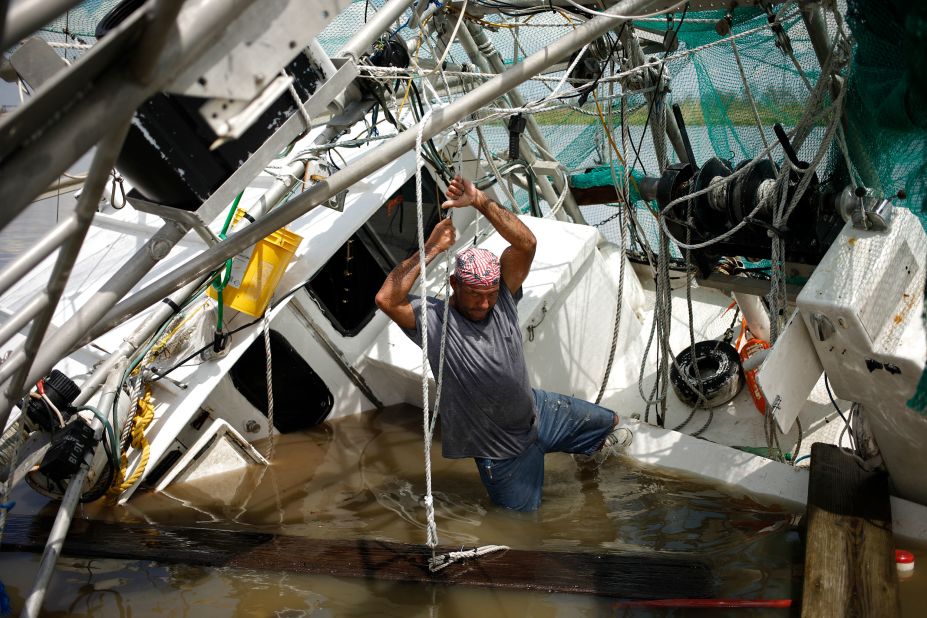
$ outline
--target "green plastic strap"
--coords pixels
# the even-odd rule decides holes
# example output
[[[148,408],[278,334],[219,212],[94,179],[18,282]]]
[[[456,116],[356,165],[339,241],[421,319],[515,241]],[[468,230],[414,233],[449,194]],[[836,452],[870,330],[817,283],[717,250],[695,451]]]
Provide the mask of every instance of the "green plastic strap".
[[[226,237],[229,228],[233,219],[239,203],[243,195],[243,190],[236,197],[232,204],[228,213],[222,229],[219,235],[219,238],[224,240]]]
[[[217,292],[217,320],[216,331],[221,333],[223,326],[223,291],[230,279],[233,260],[234,259],[230,258],[226,261],[224,273],[218,274],[211,284]],[[223,226],[218,236],[222,240],[226,239],[228,231],[243,194],[243,191],[237,195],[230,208]]]
[[[239,203],[244,192],[240,192],[236,197],[231,206],[221,231],[218,235],[219,240],[226,239],[228,231]],[[226,262],[225,272],[216,276],[211,285],[219,292],[227,285],[230,278],[232,263],[232,258],[229,258]],[[221,303],[221,295],[220,297],[220,305]]]

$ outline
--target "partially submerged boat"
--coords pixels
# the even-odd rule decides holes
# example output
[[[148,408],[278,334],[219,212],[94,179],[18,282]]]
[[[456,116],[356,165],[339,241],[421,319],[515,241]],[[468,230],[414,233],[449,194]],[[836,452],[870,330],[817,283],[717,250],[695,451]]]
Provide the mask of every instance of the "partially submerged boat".
[[[374,306],[374,295],[391,268],[416,250],[438,218],[445,185],[456,173],[468,177],[522,217],[538,238],[538,252],[519,309],[532,384],[590,399],[640,421],[627,454],[642,462],[703,475],[794,505],[806,502],[812,444],[836,444],[890,477],[895,534],[927,540],[927,484],[923,481],[927,342],[923,317],[927,138],[918,106],[926,101],[914,49],[920,8],[906,8],[876,28],[870,2],[841,5],[745,2],[718,11],[715,3],[624,0],[601,11],[584,2],[389,2],[368,14],[366,3],[239,2],[128,2],[74,9],[92,23],[95,43],[69,64],[53,51],[54,33],[19,42],[76,2],[13,3],[2,33],[11,71],[31,96],[0,121],[0,185],[6,226],[48,188],[57,192],[75,160],[96,146],[73,213],[0,273],[3,464],[7,488],[24,480],[41,494],[61,499],[63,531],[78,500],[130,501],[135,494],[191,482],[225,500],[215,475],[272,461],[274,436],[400,402],[430,408],[436,386],[418,348]],[[505,244],[473,211],[454,213],[460,248],[473,243],[499,252]],[[432,294],[446,295],[447,263],[434,262],[426,277]],[[900,49],[905,61],[890,67],[879,55]],[[892,91],[880,91],[877,79],[891,79]]]

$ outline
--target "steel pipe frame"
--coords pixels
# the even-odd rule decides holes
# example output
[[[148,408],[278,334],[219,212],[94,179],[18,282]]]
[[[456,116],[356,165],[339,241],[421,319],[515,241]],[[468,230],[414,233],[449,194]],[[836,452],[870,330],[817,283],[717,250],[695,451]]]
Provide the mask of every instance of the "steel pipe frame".
[[[432,114],[424,125],[419,123],[402,134],[393,138],[359,159],[351,166],[341,170],[301,194],[282,207],[275,210],[191,260],[173,272],[159,279],[132,297],[112,306],[131,288],[113,285],[97,294],[82,311],[82,320],[73,319],[59,329],[54,339],[44,346],[27,381],[38,378],[72,349],[72,345],[86,335],[87,323],[95,323],[90,318],[107,307],[112,307],[100,321],[105,324],[119,323],[165,297],[180,286],[205,276],[224,261],[307,212],[326,200],[413,148],[419,128],[423,131],[423,139],[428,139],[565,57],[572,50],[587,43],[615,25],[619,19],[601,16],[588,21],[546,48],[528,57],[522,62],[478,87],[474,91]],[[609,10],[614,13],[647,10],[657,0],[625,0]],[[161,231],[166,233],[160,240],[156,234],[142,250],[156,248],[158,242],[169,241],[172,228],[179,233],[174,242],[186,233],[184,226],[167,224]],[[9,376],[9,370],[13,365],[11,357],[0,372],[0,383]],[[130,264],[133,270],[147,272],[151,266]],[[7,409],[10,401],[0,401]],[[132,277],[121,277],[121,283]]]
[[[481,128],[478,124],[475,128],[478,134],[479,148],[473,149],[478,157],[481,149],[486,158],[486,162],[497,179],[499,188],[509,200],[514,213],[516,210],[517,202],[507,185],[503,182],[484,138]],[[453,42],[449,40],[452,29],[448,28],[448,19],[443,15],[438,19],[433,20],[428,26],[428,30],[436,35],[436,48],[432,53],[440,57],[444,56],[448,48]],[[473,64],[483,72],[489,72],[489,67],[482,56],[470,54],[469,49],[477,49],[467,30],[458,28],[458,36]],[[457,81],[462,86],[467,83],[466,89],[452,87],[454,77],[448,78],[439,74],[433,74],[429,76],[435,85],[436,90],[443,86],[450,99],[452,93],[461,90],[468,93],[474,86],[472,81],[465,82]],[[476,111],[472,116],[479,117],[486,117],[486,113],[482,111]],[[435,61],[430,61],[431,67],[437,66]],[[469,42],[470,48],[464,41],[465,36]]]
[[[0,346],[3,346],[12,337],[34,318],[37,314],[48,306],[50,298],[47,292],[44,292],[34,297],[23,307],[15,312],[7,322],[0,326]]]
[[[0,378],[0,383],[5,387],[0,399],[0,427],[5,427],[12,410],[12,403],[18,399],[25,385],[44,376],[54,363],[47,367],[40,365],[39,375],[30,371],[37,360],[37,352],[44,342],[47,330],[90,226],[104,190],[107,178],[115,165],[131,123],[134,108],[121,112],[117,110],[111,115],[110,126],[116,125],[99,143],[85,181],[84,188],[75,211],[77,229],[69,236],[62,247],[52,271],[47,290],[48,303],[34,320],[23,347],[16,355],[22,360],[15,366],[3,367],[4,373],[14,373],[12,379]],[[146,84],[162,57],[162,50],[183,0],[159,0],[148,6],[153,19],[143,34],[137,52],[129,63]]]
[[[83,333],[69,329],[61,336],[56,335],[56,342],[67,343],[64,347],[56,345],[56,352],[49,354],[41,353],[34,364],[39,368],[31,375],[45,375],[62,356],[73,351],[91,339],[87,337],[87,325],[98,325],[94,337],[114,326],[112,323],[104,329],[99,328],[99,319],[166,255],[175,244],[187,234],[189,228],[186,224],[172,221],[167,223],[129,260],[127,268],[121,271],[104,284],[100,292],[95,296],[71,318],[70,322],[84,325]],[[10,374],[26,362],[28,356],[21,350],[7,361],[0,373],[0,385],[8,379]],[[10,405],[0,397],[0,408]],[[162,19],[161,24],[170,24]]]
[[[486,54],[486,59],[494,72],[501,73],[505,70],[505,65],[500,55],[481,27],[469,22],[466,26],[474,44],[477,46],[475,57],[479,57],[479,47],[485,47],[491,51]],[[576,223],[587,224],[569,189],[565,177],[555,176],[552,183],[543,176],[538,177],[538,183],[543,192],[545,183],[550,184],[559,192],[567,191],[563,203],[563,209]],[[549,151],[546,141],[537,122],[531,113],[526,118],[526,128],[533,141],[544,151]],[[523,107],[526,103],[520,92],[514,88],[507,94],[514,107]],[[545,197],[552,208],[557,200],[555,193],[552,202],[546,194]],[[529,165],[534,161],[528,161]]]
[[[24,38],[75,6],[80,4],[81,0],[13,0],[7,8],[5,20],[0,16],[0,50],[5,51]]]
[[[47,373],[61,357],[72,352],[128,319],[131,315],[121,316],[119,320],[99,320],[109,310],[185,235],[189,228],[186,224],[172,221],[168,223],[128,260],[128,268],[110,279],[103,287],[104,292],[96,295],[89,301],[57,332],[53,341],[46,342],[54,349],[47,350],[45,345],[36,356],[33,369],[26,383],[39,379]],[[130,354],[165,320],[171,315],[172,310],[166,302],[164,307],[158,308],[128,341],[130,347],[121,346],[117,354]],[[295,174],[291,183],[277,181],[257,201],[250,209],[260,215],[281,199],[296,181]],[[12,372],[20,368],[28,358],[21,350],[7,360],[0,371],[0,384],[4,383]],[[198,286],[200,281],[195,281],[169,297],[176,304],[181,304]],[[286,170],[296,172],[305,164],[294,163]],[[82,386],[82,390],[100,383],[89,379]],[[100,377],[100,372],[96,370],[91,378]],[[104,365],[114,362],[112,357]]]
[[[95,387],[102,383],[105,378],[117,364],[136,352],[143,342],[149,338],[175,311],[170,303],[164,302],[155,308],[140,327],[134,330],[131,335],[125,338],[119,348],[104,360],[80,386],[81,393],[74,402],[73,406],[81,406],[89,400],[93,393]],[[180,305],[202,284],[202,280],[195,280],[180,289],[170,296],[169,300],[175,305]]]
[[[169,221],[127,261],[128,267],[115,275],[105,283],[101,289],[104,293],[95,295],[68,320],[84,325],[80,331],[67,330],[56,334],[56,340],[66,341],[68,347],[53,354],[39,353],[35,363],[40,368],[32,373],[41,377],[51,369],[61,356],[68,354],[122,323],[131,316],[124,316],[118,321],[100,321],[101,317],[128,292],[146,274],[152,269],[189,230],[189,225],[179,221]],[[275,204],[295,182],[305,164],[297,161],[285,170],[292,173],[293,181],[289,183],[277,181],[258,200],[251,208],[258,217]],[[20,351],[10,357],[0,370],[0,384],[4,383],[12,372],[18,369],[27,359],[26,353]],[[194,290],[195,286],[184,295],[180,295],[179,300],[171,297],[176,302],[181,302]],[[159,324],[169,317],[169,312],[157,319],[153,324]],[[147,332],[139,343],[152,333]]]
[[[105,283],[95,295],[68,320],[69,324],[78,324],[75,331],[68,329],[56,334],[55,341],[59,343],[69,342],[59,352],[47,353],[45,345],[37,356],[35,362],[36,366],[47,366],[46,372],[63,356],[72,351],[72,347],[101,316],[129,292],[134,285],[152,269],[189,230],[189,225],[172,221],[167,223],[127,261],[127,266]],[[26,360],[25,354],[21,351],[11,356],[0,368],[0,384],[4,383]],[[4,403],[0,396],[0,406]],[[36,381],[45,374],[37,376]]]
[[[145,8],[149,23],[144,35],[135,52],[131,68],[136,78],[143,84],[149,83],[152,79],[155,68],[163,50],[172,26],[185,0],[150,0]]]
[[[273,208],[289,191],[305,173],[306,163],[302,160],[295,160],[282,170],[279,175],[271,185],[247,210],[248,215],[255,219],[261,217]]]
[[[545,0],[541,3],[536,0],[507,0],[504,6],[499,7],[506,9],[532,9],[545,6],[550,7],[562,7],[572,10],[576,7],[567,0]],[[715,10],[732,4],[716,0],[689,0],[689,11]],[[598,0],[573,0],[578,4],[600,12],[616,14],[612,9],[619,3],[613,3],[606,12],[601,9],[602,4],[607,4]],[[681,0],[663,0],[652,5],[651,11],[669,10],[676,5],[680,5],[677,10],[682,10]],[[474,14],[484,15],[500,12],[485,5],[474,7]],[[739,0],[735,3],[739,6],[754,6],[760,4],[760,0]],[[783,0],[772,0],[771,4],[779,4]]]
[[[216,266],[267,235],[306,213],[334,195],[348,188],[382,166],[414,148],[419,130],[424,141],[431,138],[551,65],[561,60],[571,51],[595,39],[624,18],[600,16],[586,22],[546,48],[538,51],[463,97],[436,111],[424,122],[419,123],[364,155],[348,166],[310,188],[283,206],[274,210],[244,229],[231,235],[223,242],[207,250],[170,274],[154,282],[144,290],[117,305],[104,317],[104,321],[118,320],[123,316],[132,315],[156,302],[173,289],[211,272]],[[612,15],[622,15],[645,11],[657,5],[659,0],[622,0],[606,12]]]
[[[801,15],[810,39],[819,64],[823,68],[827,64],[831,51],[826,22],[821,6],[817,3],[800,3]],[[857,135],[849,129],[845,114],[840,120],[847,144],[857,169],[867,186],[883,190],[879,176],[873,167],[869,154],[860,143]],[[835,80],[830,85],[831,97],[835,99],[842,85]]]
[[[370,47],[406,10],[412,4],[413,0],[391,0],[375,12],[373,16],[338,52],[339,56],[348,57],[356,63],[360,58]]]
[[[74,512],[80,498],[83,484],[88,474],[95,453],[95,449],[86,454],[79,470],[70,481],[63,497],[45,547],[33,587],[25,601],[21,616],[27,618],[39,615],[54,568],[60,555],[73,518]],[[110,374],[97,408],[104,411],[111,408],[125,367],[125,362]],[[103,424],[95,415],[91,425],[96,436],[105,431]],[[103,446],[98,444],[97,449]]]
[[[117,62],[90,88],[85,91],[72,110],[37,134],[29,145],[0,163],[0,179],[16,179],[17,184],[6,198],[0,214],[0,230],[4,227],[63,172],[100,140],[112,123],[112,118],[130,114],[149,97],[159,91],[214,42],[234,19],[257,0],[228,0],[224,2],[200,3],[180,13],[176,27],[168,29],[167,37],[151,29],[150,40],[162,39],[165,51],[150,70],[150,78],[143,82],[134,73],[133,63]],[[155,25],[170,26],[175,22],[155,21]],[[105,40],[98,45],[107,45]]]
[[[20,397],[25,384],[32,384],[27,379],[37,352],[42,342],[78,256],[102,195],[108,177],[118,157],[130,125],[130,119],[126,118],[118,122],[117,126],[99,145],[94,155],[84,188],[75,210],[77,228],[63,245],[51,273],[46,292],[47,302],[32,322],[32,326],[21,351],[25,359],[10,381],[5,383],[6,388],[0,399],[0,427],[5,427],[11,411],[11,404]],[[45,375],[44,370],[40,378]]]
[[[469,24],[459,31],[459,40],[470,58],[472,63],[485,72],[493,72],[500,74],[505,70],[501,71],[489,63],[489,57],[494,54],[499,57],[493,48],[493,54],[483,55],[469,28]],[[557,202],[557,195],[549,179],[545,176],[537,176],[537,186],[541,194],[551,207]],[[519,140],[522,151],[522,156],[530,167],[537,159],[530,147],[531,145],[524,135],[520,135]],[[518,99],[522,103],[517,103],[513,97],[514,89],[508,93],[502,94],[509,100],[509,104],[514,107],[521,107],[524,103],[524,99]],[[513,201],[512,207],[517,206]]]
[[[285,174],[282,176],[290,182],[278,179],[247,209],[248,214],[256,219],[262,216],[280,201],[296,183],[305,170],[305,163],[301,161],[295,161],[284,169]],[[123,316],[118,320],[100,320],[79,339],[75,342],[69,353],[90,342],[97,337],[117,327],[131,316]],[[185,293],[175,293],[170,298],[176,304],[181,304],[198,286],[200,282],[196,281],[194,286]],[[156,322],[159,324],[168,317],[168,314]],[[98,318],[106,312],[104,311],[95,316]],[[247,219],[239,224],[243,227],[242,223],[247,224]],[[181,292],[189,288],[185,287]]]
[[[77,230],[77,216],[73,214],[60,223],[50,232],[26,252],[22,254],[0,274],[0,297],[8,291],[10,287],[25,275],[50,254],[65,240]]]
[[[126,359],[174,313],[173,305],[179,306],[195,292],[204,281],[195,279],[169,296],[170,303],[165,302],[153,310],[142,325],[125,338],[119,348],[97,367],[81,385],[81,393],[74,402],[74,406],[80,406],[90,399],[93,388],[100,384],[112,368],[122,359]],[[258,213],[263,213],[279,201],[296,181],[288,184],[278,179],[248,210],[248,214],[253,216]],[[96,337],[95,333],[102,334],[114,328],[120,324],[100,324],[85,339],[92,339]],[[291,175],[298,177],[299,167],[295,161],[286,171],[294,173],[285,175],[286,179]],[[300,163],[301,168],[305,169],[305,163]]]
[[[122,358],[126,358],[137,350],[142,343],[155,332],[158,327],[174,313],[173,305],[181,305],[206,281],[194,280],[167,297],[165,302],[155,308],[142,325],[123,341],[119,348],[97,367],[90,376],[81,385],[81,393],[73,404],[77,407],[90,399],[92,388],[100,384],[107,373]],[[248,210],[251,215],[263,213],[283,197],[296,181],[295,177],[293,182],[288,184],[278,179]],[[69,353],[88,343],[98,336],[118,326],[131,316],[124,316],[122,320],[110,322],[101,321],[92,329],[76,342]],[[306,167],[301,162],[298,167],[295,163],[286,170],[294,172],[293,177],[299,171],[299,167]]]

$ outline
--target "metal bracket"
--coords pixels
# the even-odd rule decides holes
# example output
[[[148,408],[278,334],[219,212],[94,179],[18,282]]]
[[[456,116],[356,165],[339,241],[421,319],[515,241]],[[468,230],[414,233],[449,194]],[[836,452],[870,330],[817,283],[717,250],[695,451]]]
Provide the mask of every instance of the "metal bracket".
[[[238,139],[276,99],[286,91],[293,81],[292,75],[281,75],[276,78],[253,99],[249,101],[237,99],[210,99],[200,107],[199,113],[218,137],[210,147],[211,151],[227,141]]]
[[[776,413],[781,410],[782,399],[780,395],[776,395],[773,401],[768,405],[767,414],[773,415],[773,417],[778,419]]]
[[[305,129],[304,121],[299,113],[294,113],[219,187],[210,195],[196,211],[200,225],[204,221],[211,221],[232,202],[236,195],[252,182],[254,178],[288,143]],[[358,74],[357,66],[352,62],[342,59],[333,59],[333,63],[338,67],[336,73],[317,88],[315,92],[305,101],[304,107],[312,118],[326,111],[328,104],[344,90]],[[135,194],[135,200],[142,204],[140,210],[161,216],[161,212],[146,211],[145,208],[163,206],[151,202]],[[178,220],[178,216],[173,216],[172,220]]]
[[[830,319],[826,315],[818,313],[814,313],[809,317],[814,328],[814,331],[818,338],[821,342],[825,341],[834,334],[836,333],[836,329]]]
[[[200,217],[197,213],[157,203],[142,197],[134,188],[126,196],[127,200],[136,210],[157,216],[167,221],[176,221],[186,225],[193,229],[208,246],[218,244],[220,240]]]
[[[236,99],[249,101],[257,97],[274,76],[340,12],[350,4],[347,0],[264,0],[252,4],[226,28],[220,40],[172,82],[168,90],[179,94],[207,98]]]
[[[562,167],[558,161],[553,161],[537,159],[530,166],[537,175],[541,175],[555,177],[559,174]]]
[[[306,187],[323,181],[329,176],[337,170],[323,161],[317,159],[313,159],[306,162]],[[339,212],[343,212],[348,189],[336,194],[326,201],[321,203],[320,205]]]
[[[861,186],[854,188],[849,185],[837,196],[836,203],[837,211],[845,221],[851,223],[855,229],[881,232],[890,229],[894,206],[890,200],[872,195],[869,189]]]
[[[28,40],[10,56],[10,63],[15,72],[35,91],[60,71],[67,68],[68,64],[57,54],[45,40],[36,37]]]
[[[548,311],[547,304],[544,300],[540,312],[540,317],[535,320],[532,320],[532,323],[527,326],[526,330],[528,334],[528,340],[533,341],[535,337],[535,330],[544,320]]]

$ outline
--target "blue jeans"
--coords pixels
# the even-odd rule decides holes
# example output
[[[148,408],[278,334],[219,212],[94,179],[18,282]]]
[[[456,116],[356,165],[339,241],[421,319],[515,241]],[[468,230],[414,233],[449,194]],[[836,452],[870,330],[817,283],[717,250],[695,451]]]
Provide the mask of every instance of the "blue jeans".
[[[606,408],[575,398],[538,389],[533,389],[538,412],[538,440],[518,456],[506,459],[475,458],[481,479],[493,503],[516,511],[534,511],[539,509],[544,478],[544,455],[549,452],[563,452],[589,455],[599,449],[615,424],[615,414]]]

